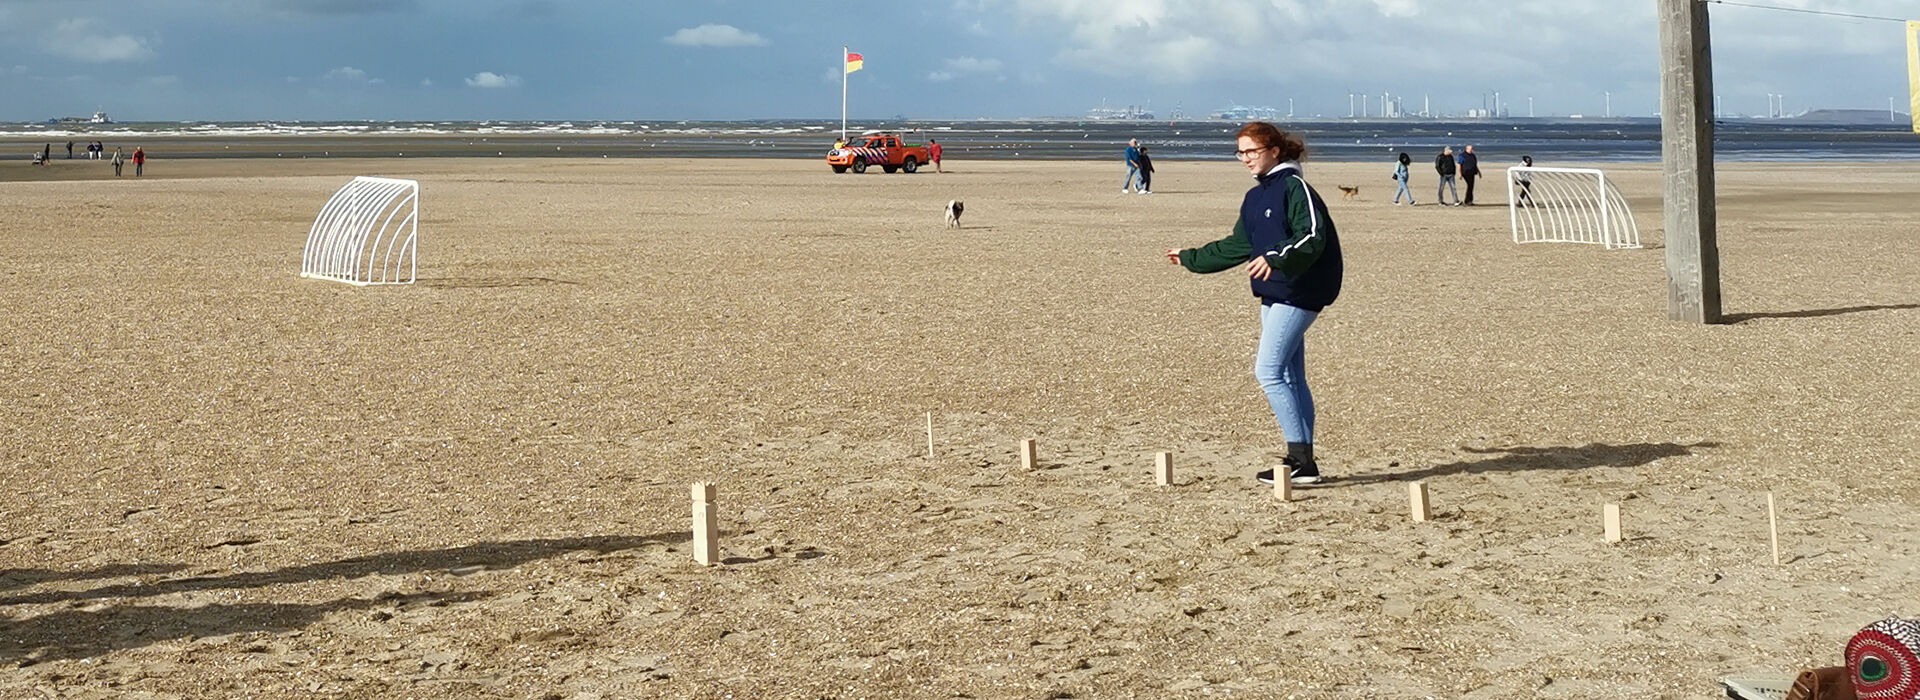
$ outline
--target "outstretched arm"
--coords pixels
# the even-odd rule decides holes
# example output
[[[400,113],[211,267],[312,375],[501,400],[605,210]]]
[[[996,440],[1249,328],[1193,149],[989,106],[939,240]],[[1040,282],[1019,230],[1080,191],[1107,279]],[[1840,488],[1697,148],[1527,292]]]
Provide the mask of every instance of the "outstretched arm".
[[[1197,248],[1183,249],[1169,249],[1165,253],[1171,263],[1179,264],[1191,271],[1201,273],[1211,273],[1229,269],[1247,261],[1252,250],[1243,222],[1237,219],[1232,231],[1228,236]]]

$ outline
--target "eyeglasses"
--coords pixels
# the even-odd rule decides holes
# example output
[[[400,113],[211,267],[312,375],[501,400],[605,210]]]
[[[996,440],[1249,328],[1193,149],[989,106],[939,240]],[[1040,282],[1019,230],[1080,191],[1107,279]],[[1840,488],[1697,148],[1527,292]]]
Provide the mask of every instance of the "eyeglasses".
[[[1255,148],[1235,150],[1236,157],[1242,160],[1248,160],[1256,153],[1276,147],[1274,146],[1263,146]]]

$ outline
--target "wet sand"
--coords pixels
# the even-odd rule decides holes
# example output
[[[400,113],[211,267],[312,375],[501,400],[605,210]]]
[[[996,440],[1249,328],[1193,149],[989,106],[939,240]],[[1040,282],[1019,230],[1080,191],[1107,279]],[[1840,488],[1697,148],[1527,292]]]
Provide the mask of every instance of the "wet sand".
[[[1851,633],[1910,604],[1920,551],[1913,469],[1920,464],[1920,292],[1912,190],[1920,165],[1725,165],[1718,174],[1727,324],[1703,328],[1667,320],[1657,165],[1609,165],[1650,244],[1640,251],[1510,242],[1505,206],[1429,207],[1432,176],[1415,169],[1421,207],[1392,207],[1388,164],[1311,163],[1346,247],[1347,289],[1307,336],[1325,483],[1278,504],[1251,474],[1278,461],[1283,442],[1249,373],[1256,307],[1238,273],[1197,276],[1166,265],[1158,252],[1223,236],[1247,182],[1233,163],[1160,162],[1154,195],[1121,195],[1112,163],[950,161],[948,174],[836,176],[815,160],[517,159],[155,159],[142,179],[87,172],[56,182],[24,163],[0,162],[1,445],[10,480],[0,497],[0,688],[7,697],[1174,697],[1702,698],[1726,672],[1836,664]],[[298,277],[301,244],[320,204],[357,173],[421,180],[420,282],[412,286],[359,288]],[[690,561],[688,483],[717,483],[723,563],[703,568]],[[1782,566],[1770,561],[1766,493],[1779,499]],[[1627,541],[1602,541],[1603,504],[1622,504]],[[1429,485],[1435,519],[1408,519],[1410,482]],[[1174,451],[1176,486],[1153,486],[1153,453]],[[947,199],[967,202],[964,229],[941,226]],[[1038,440],[1040,469],[1019,469],[1020,439]]]

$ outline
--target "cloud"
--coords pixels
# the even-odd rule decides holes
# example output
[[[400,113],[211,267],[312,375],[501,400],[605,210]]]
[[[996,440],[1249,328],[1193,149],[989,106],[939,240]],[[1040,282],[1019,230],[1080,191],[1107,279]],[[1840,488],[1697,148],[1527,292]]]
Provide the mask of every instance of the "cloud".
[[[302,14],[336,16],[370,14],[395,11],[412,7],[415,0],[270,0],[265,4],[280,10]]]
[[[77,60],[96,63],[143,60],[152,56],[151,41],[124,34],[113,34],[99,28],[96,21],[89,19],[68,19],[55,23],[46,36],[44,46],[49,53]]]
[[[934,82],[947,82],[964,76],[981,74],[998,75],[1002,64],[998,59],[983,59],[964,56],[946,59],[943,63],[943,68],[929,73],[925,79]]]
[[[518,87],[521,83],[520,77],[515,75],[497,74],[483,70],[466,79],[465,82],[468,86],[482,88],[503,88]]]
[[[684,46],[722,48],[765,45],[770,43],[759,35],[739,29],[730,25],[718,24],[704,24],[696,27],[680,29],[671,35],[663,38],[666,43]]]
[[[1653,73],[1655,28],[1651,3],[1514,3],[1509,0],[1452,0],[1447,3],[1410,0],[955,0],[957,11],[1008,25],[1006,33],[1044,36],[1037,46],[1050,47],[1048,66],[1148,85],[1242,84],[1276,83],[1298,91],[1341,90],[1367,83],[1393,85],[1407,80],[1389,67],[1426,65],[1436,57],[1433,41],[1460,48],[1456,69],[1419,85],[1440,92],[1499,86],[1553,86],[1572,77],[1601,75],[1594,67],[1596,56],[1627,56],[1604,72],[1611,79],[1643,69]]]
[[[323,80],[335,81],[335,82],[373,85],[382,83],[384,79],[376,78],[370,78],[365,71],[350,66],[333,68],[321,76]]]
[[[434,86],[434,82],[429,78],[423,78],[419,84],[423,87],[430,87]]]

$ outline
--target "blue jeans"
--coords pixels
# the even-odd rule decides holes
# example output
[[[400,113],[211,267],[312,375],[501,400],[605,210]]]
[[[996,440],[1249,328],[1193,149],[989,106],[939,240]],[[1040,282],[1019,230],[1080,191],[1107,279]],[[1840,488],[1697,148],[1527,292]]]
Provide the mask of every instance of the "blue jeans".
[[[1314,407],[1305,375],[1304,335],[1318,313],[1279,303],[1264,303],[1261,307],[1261,332],[1257,347],[1254,368],[1255,376],[1268,398],[1272,410],[1287,442],[1313,443]]]
[[[1414,198],[1409,189],[1408,180],[1398,180],[1398,188],[1392,201],[1397,204],[1400,201],[1401,195],[1405,195],[1408,202],[1412,203]]]
[[[1436,195],[1436,200],[1441,204],[1446,204],[1446,199],[1444,195],[1451,191],[1453,198],[1455,204],[1460,203],[1460,199],[1456,186],[1455,188],[1456,176],[1452,175],[1443,175]]]
[[[1141,183],[1141,173],[1139,167],[1133,164],[1128,164],[1126,180],[1123,184],[1123,191],[1131,188],[1138,189],[1144,189],[1144,184]]]

